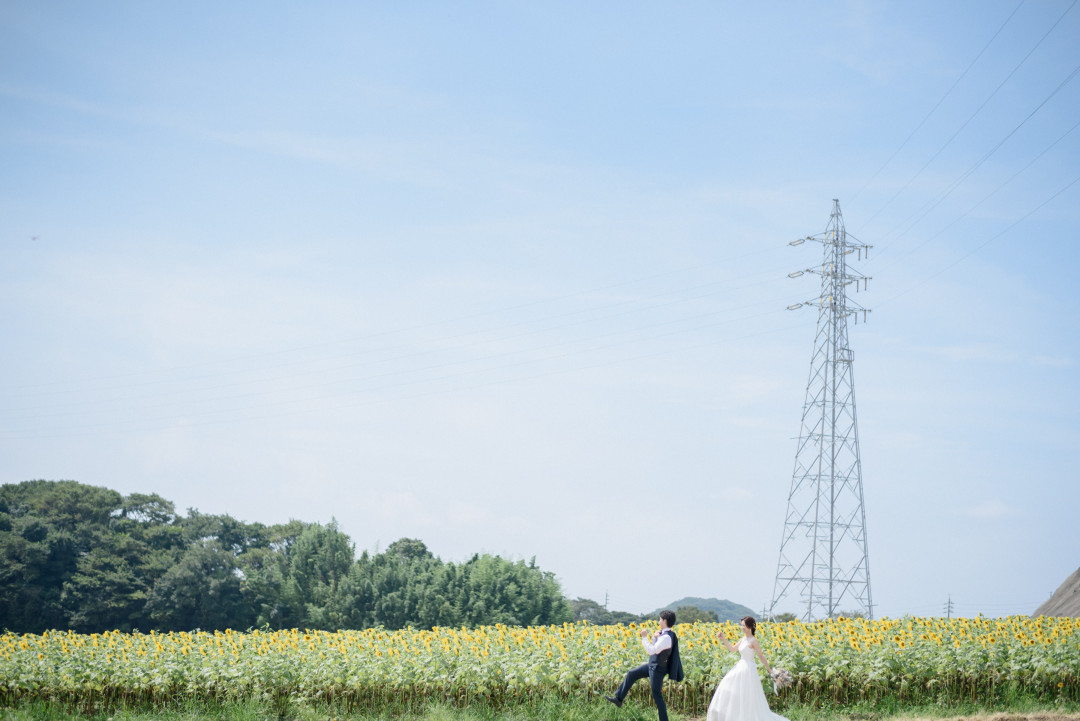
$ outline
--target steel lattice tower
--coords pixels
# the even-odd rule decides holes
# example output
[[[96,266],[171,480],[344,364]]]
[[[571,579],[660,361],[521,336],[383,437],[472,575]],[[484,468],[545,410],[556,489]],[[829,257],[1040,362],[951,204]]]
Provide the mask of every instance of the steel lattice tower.
[[[864,316],[869,312],[846,297],[849,286],[865,288],[869,279],[848,266],[847,260],[854,253],[860,261],[871,248],[846,233],[838,199],[834,202],[830,220],[824,233],[792,241],[797,246],[809,240],[822,243],[824,251],[821,266],[789,274],[793,278],[807,272],[821,275],[820,297],[788,307],[814,306],[819,309],[814,345],[770,611],[770,615],[795,609],[803,620],[835,617],[838,613],[854,611],[873,618],[863,489],[854,392],[853,353],[848,343],[848,317]]]

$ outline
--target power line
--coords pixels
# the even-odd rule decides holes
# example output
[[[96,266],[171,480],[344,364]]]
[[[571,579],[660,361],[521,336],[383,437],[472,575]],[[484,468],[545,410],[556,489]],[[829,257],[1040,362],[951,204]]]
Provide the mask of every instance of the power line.
[[[1026,0],[1021,0],[993,35],[987,42],[963,72],[911,132],[892,154],[852,197],[852,201],[856,200],[861,193],[871,184],[916,134],[949,96],[982,56],[1023,5]]]
[[[994,90],[959,127],[948,139],[900,189],[866,221],[868,225],[923,173],[929,166],[955,139],[986,106],[1041,45],[1076,4],[1079,0],[1074,0],[1070,5]]]
[[[940,204],[984,163],[988,159],[993,155],[1029,120],[1043,108],[1054,96],[1080,73],[1080,65],[1077,65],[1065,79],[1033,110],[1017,125],[1000,140],[964,173],[955,180],[948,189],[935,200],[929,202],[919,217],[912,222],[895,236],[881,245],[879,252],[885,250],[902,237],[929,213]],[[908,222],[914,213],[903,222]]]
[[[936,272],[924,278],[915,284],[885,300],[884,304],[893,301],[909,293],[932,279],[937,277],[985,247],[992,242],[1008,232],[1061,195],[1080,182],[1080,176],[1078,176],[1047,199],[1005,228],[978,245],[952,262],[942,267]]]
[[[576,339],[562,341],[524,348],[409,368],[399,368],[352,378],[339,379],[275,389],[278,393],[312,390],[428,371],[435,371],[465,364],[472,364],[579,344],[582,340]],[[773,307],[777,305],[776,299],[767,299],[760,302],[689,316],[642,325],[629,329],[621,329],[587,336],[589,341],[672,325],[689,321],[717,317],[722,313],[764,306]],[[541,362],[546,359],[529,358],[525,360],[507,363],[488,368],[443,376],[439,379],[482,372],[492,372],[522,364]],[[264,396],[266,391],[259,390],[243,393],[192,400],[203,405],[203,403]],[[77,404],[68,404],[54,408],[52,413],[41,413],[31,416],[20,416],[22,420],[56,417],[65,413],[58,409],[99,404],[101,401],[84,401]],[[716,322],[706,324],[656,335],[630,338],[623,343],[646,342],[675,333],[688,332],[714,326]],[[272,382],[279,379],[258,379],[232,385],[195,389],[201,391]],[[428,377],[415,380],[407,380],[389,387],[429,382]],[[387,363],[407,357],[415,357],[426,353],[416,353],[409,356],[387,359]],[[596,349],[584,348],[577,351],[570,351],[560,357]],[[153,396],[142,396],[134,400],[170,396],[172,393]],[[717,322],[722,323],[731,322],[731,318]]]
[[[898,258],[894,256],[892,261],[883,266],[878,270],[890,268],[900,260],[909,256],[937,238],[971,213],[1009,184],[1029,168],[1080,126],[1080,121],[1078,121],[1031,160],[1023,167],[968,209],[934,234],[926,237],[921,243],[909,248],[907,253]]]
[[[743,290],[775,281],[775,271],[765,271],[756,275],[772,276],[763,280],[736,285],[726,284],[716,289],[724,281],[717,281],[692,287],[688,290],[711,289],[694,295],[672,298],[664,293],[647,296],[644,300],[664,299],[660,302],[564,323],[526,330],[515,334],[501,335],[439,348],[434,351],[424,350],[401,354],[370,361],[378,364],[395,363],[405,360],[424,357],[440,351],[459,350],[508,341],[580,325],[599,322],[646,312]],[[635,301],[623,301],[596,308],[581,309],[546,317],[535,321],[518,321],[494,328],[470,331],[439,339],[435,342],[441,342],[519,327],[527,323],[569,317],[599,310],[619,308]],[[323,375],[336,370],[346,370],[356,367],[357,362],[330,368],[320,367],[270,378],[261,378],[199,387],[202,391],[256,384],[263,384],[316,374]],[[163,380],[134,385],[117,386],[98,390],[128,390],[134,387],[176,383],[220,377],[221,373],[207,376],[175,380]],[[648,324],[627,330],[613,331],[606,334],[639,330],[701,317],[729,310],[739,310],[745,305],[695,316],[685,316],[671,320]],[[65,408],[96,403],[98,401],[69,401],[53,408]],[[172,396],[172,391],[139,395],[141,399]],[[366,350],[334,357],[345,358],[361,356],[370,353]],[[416,344],[403,344],[388,350],[413,348]],[[229,371],[226,375],[249,374],[250,370]],[[35,403],[27,408],[37,410],[40,403]],[[18,411],[26,408],[12,407],[8,411]],[[455,361],[447,363],[453,365],[465,361]],[[441,367],[448,364],[438,364],[432,367]],[[499,356],[511,354],[516,351],[510,351]],[[59,395],[58,391],[46,395]],[[71,392],[63,394],[66,399]],[[552,343],[541,347],[551,347]],[[314,361],[303,361],[309,364]]]
[[[512,306],[496,308],[410,326],[318,343],[295,346],[290,348],[218,360],[187,364],[152,371],[94,376],[66,381],[31,384],[17,387],[21,389],[28,389],[126,378],[153,373],[166,373],[174,371],[278,356],[315,349],[336,346],[448,325],[478,318],[487,317],[538,306],[549,305],[562,301],[591,295],[661,278],[731,263],[735,261],[781,251],[776,246],[750,252],[662,272],[649,274],[562,295],[527,302]],[[244,371],[226,371],[209,375],[227,375]],[[169,382],[154,380],[146,383]],[[58,393],[68,392],[62,389]]]
[[[625,356],[609,361],[490,381],[423,392],[405,396],[372,399],[353,403],[341,403],[328,407],[307,408],[275,411],[274,416],[279,417],[346,409],[386,402],[397,402],[419,398],[530,380],[557,375],[614,366],[622,363],[708,347],[727,342],[738,341],[793,329],[799,326],[792,325],[728,338],[716,337],[708,341],[681,347],[669,347],[662,350],[631,356]],[[96,423],[70,426],[66,429],[84,432],[25,435],[5,434],[0,436],[4,440],[94,435],[136,423],[141,431],[151,429],[150,425],[168,421],[168,426],[154,426],[158,428],[169,427],[183,417],[185,428],[243,421],[265,418],[265,413],[222,419],[193,422],[187,420],[190,415],[207,416],[229,413],[247,413],[296,404],[309,399],[279,401],[217,410],[205,410],[192,414],[176,414],[111,423]],[[561,359],[581,352],[605,350],[636,341],[630,340],[539,359],[531,359],[498,367],[398,383],[335,394],[333,398],[401,387],[423,382],[435,382],[532,363]],[[658,337],[712,327],[728,321],[713,323],[663,334]],[[775,310],[734,320],[748,320],[781,312]]]

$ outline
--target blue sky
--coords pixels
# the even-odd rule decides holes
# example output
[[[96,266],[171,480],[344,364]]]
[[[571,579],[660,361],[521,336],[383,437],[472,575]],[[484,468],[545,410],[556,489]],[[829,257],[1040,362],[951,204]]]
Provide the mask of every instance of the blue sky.
[[[1031,613],[1080,562],[1074,509],[1080,507],[1077,250],[1080,221],[1080,12],[1070,1],[982,2],[704,3],[265,3],[0,3],[0,459],[0,482],[61,478],[163,496],[186,508],[264,522],[337,520],[359,549],[376,550],[403,536],[420,538],[443,560],[464,560],[478,550],[529,559],[557,574],[567,594],[605,600],[611,608],[645,612],[682,596],[718,596],[761,609],[772,589],[814,332],[815,313],[786,307],[817,295],[814,276],[786,277],[819,261],[819,246],[788,241],[824,230],[837,197],[849,232],[875,248],[856,268],[874,279],[856,299],[873,313],[852,331],[874,602],[880,615],[940,614],[950,596],[960,614]]]

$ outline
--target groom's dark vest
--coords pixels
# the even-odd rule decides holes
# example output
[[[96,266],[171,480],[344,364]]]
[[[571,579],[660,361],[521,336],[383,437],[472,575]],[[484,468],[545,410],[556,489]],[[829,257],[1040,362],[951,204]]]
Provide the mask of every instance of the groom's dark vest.
[[[649,657],[648,665],[662,674],[666,673],[673,681],[681,681],[684,676],[678,646],[678,639],[676,635],[672,630],[666,631],[671,638],[672,643],[671,647]]]

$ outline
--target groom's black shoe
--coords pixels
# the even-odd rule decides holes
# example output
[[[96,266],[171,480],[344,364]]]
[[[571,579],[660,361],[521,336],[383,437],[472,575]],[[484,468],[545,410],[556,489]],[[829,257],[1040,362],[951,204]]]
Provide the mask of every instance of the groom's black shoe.
[[[604,698],[615,705],[617,708],[621,707],[623,701],[614,696],[609,696],[605,695]]]

